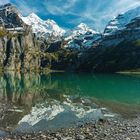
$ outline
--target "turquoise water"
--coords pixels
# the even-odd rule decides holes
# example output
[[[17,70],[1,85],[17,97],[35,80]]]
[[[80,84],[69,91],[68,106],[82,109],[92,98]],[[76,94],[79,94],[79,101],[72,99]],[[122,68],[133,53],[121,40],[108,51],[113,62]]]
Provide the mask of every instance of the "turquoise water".
[[[34,74],[29,73],[25,74],[13,73],[4,73],[0,75],[0,129],[8,130],[12,131],[27,132],[45,130],[58,128],[74,126],[75,124],[78,125],[86,121],[95,120],[101,118],[106,116],[104,115],[113,116],[117,114],[126,117],[134,116],[139,114],[140,104],[140,76],[136,75],[105,74],[87,74],[83,73],[81,74],[63,73],[41,74]]]
[[[73,92],[74,94],[78,94],[82,96],[88,96],[96,98],[100,100],[108,101],[110,102],[111,101],[129,104],[140,104],[140,77],[136,75],[128,75],[110,74],[111,75],[101,74],[96,75],[92,74],[80,74],[76,75],[70,74],[55,74],[52,76],[52,80],[56,81],[60,84],[58,88],[66,90],[68,87],[69,91],[71,89],[75,90]]]

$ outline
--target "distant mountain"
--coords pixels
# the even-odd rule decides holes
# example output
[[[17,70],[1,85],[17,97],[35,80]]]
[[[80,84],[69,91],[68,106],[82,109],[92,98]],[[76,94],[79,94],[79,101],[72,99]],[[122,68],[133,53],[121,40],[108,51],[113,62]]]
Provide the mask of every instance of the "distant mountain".
[[[83,49],[89,48],[93,46],[95,42],[101,38],[101,34],[90,28],[86,25],[86,24],[82,23],[80,24],[72,30],[68,30],[65,34],[64,37],[65,41],[69,41],[68,42],[65,46],[66,48],[69,47],[67,48]]]
[[[78,26],[71,30],[68,30],[65,34],[65,40],[68,40],[73,39],[78,36],[86,34],[86,33],[97,34],[97,32],[88,27],[86,24],[82,23],[78,25]]]
[[[34,13],[30,14],[29,16],[25,17],[21,16],[21,19],[28,25],[32,26],[33,31],[36,35],[38,38],[42,38],[48,40],[46,39],[51,38],[55,41],[60,39],[60,37],[62,37],[65,32],[65,30],[61,28],[57,25],[55,21],[49,19],[47,20],[43,20],[40,18]]]
[[[86,25],[87,24],[82,23],[80,24],[72,30],[65,31],[65,30],[58,26],[56,22],[52,20],[48,19],[49,20],[43,20],[36,15],[36,14],[33,13],[26,17],[21,16],[21,19],[28,25],[32,26],[33,31],[36,35],[36,37],[40,39],[44,39],[47,41],[49,41],[54,42],[59,41],[63,39],[68,42],[66,44],[64,47],[67,48],[78,49],[85,48],[89,48],[93,46],[94,41],[95,41],[101,37],[99,33],[93,30]]]
[[[105,72],[110,73],[122,71],[133,72],[139,72],[140,70],[140,7],[138,7],[119,15],[114,19],[109,22],[105,29],[101,40],[96,48],[92,48],[88,51],[88,55],[87,56],[87,52],[83,53],[80,57],[80,64],[77,71],[81,70],[99,72]]]

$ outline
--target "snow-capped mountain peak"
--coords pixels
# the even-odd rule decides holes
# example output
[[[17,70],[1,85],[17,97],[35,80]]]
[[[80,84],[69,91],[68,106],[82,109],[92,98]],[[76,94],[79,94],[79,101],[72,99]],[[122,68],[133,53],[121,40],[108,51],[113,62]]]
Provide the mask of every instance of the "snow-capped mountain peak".
[[[132,19],[133,19],[140,16],[140,6],[136,8],[135,8],[123,13],[118,15],[117,17],[110,21],[108,25],[106,26],[105,31],[104,30],[105,35],[109,35],[116,32],[116,31],[124,29],[126,26],[126,25],[130,23]]]
[[[32,13],[26,17],[21,17],[24,22],[28,25],[31,25],[36,24],[44,21],[40,20],[42,19],[38,17],[35,13]]]
[[[90,28],[84,23],[81,23],[76,27],[82,30],[86,30]]]
[[[53,36],[53,39],[56,40],[60,38],[65,32],[65,30],[61,28],[57,25],[55,21],[49,19],[47,20],[43,20],[34,13],[31,13],[29,16],[25,17],[21,17],[24,22],[28,25],[32,26],[33,31],[36,35],[37,37],[41,38],[48,39],[48,38]]]
[[[80,23],[79,25],[72,30],[71,31],[67,31],[65,35],[65,40],[68,41],[67,45],[65,45],[66,49],[67,47],[70,48],[79,49],[84,48],[82,49],[87,49],[93,46],[94,42],[96,42],[97,39],[98,41],[101,37],[101,34],[95,31],[89,27],[85,24],[84,23]]]
[[[65,35],[65,40],[70,40],[81,35],[84,35],[89,33],[90,34],[100,34],[89,27],[84,23],[81,23],[72,30],[67,31]]]
[[[36,19],[36,22],[38,20],[39,21],[42,19],[38,17],[35,13],[30,13],[32,14],[28,15],[28,18],[31,19]]]
[[[83,33],[81,34],[88,32],[95,33],[96,35],[97,32],[89,27],[84,23],[80,23],[75,29],[75,30],[79,30],[79,32]]]

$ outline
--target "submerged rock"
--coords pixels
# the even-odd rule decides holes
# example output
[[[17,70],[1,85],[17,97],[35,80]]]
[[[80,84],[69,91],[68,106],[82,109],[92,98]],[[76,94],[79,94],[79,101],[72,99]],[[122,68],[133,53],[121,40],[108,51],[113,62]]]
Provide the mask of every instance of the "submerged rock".
[[[5,137],[8,135],[9,135],[9,133],[4,131],[0,130],[0,138]]]

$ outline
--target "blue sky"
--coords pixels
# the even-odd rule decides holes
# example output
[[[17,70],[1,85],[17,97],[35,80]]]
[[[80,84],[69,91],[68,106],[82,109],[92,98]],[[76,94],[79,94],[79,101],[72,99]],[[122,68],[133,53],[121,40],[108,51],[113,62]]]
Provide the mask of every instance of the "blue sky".
[[[17,6],[17,7],[21,12],[25,16],[33,12],[37,14],[39,16],[44,19],[48,19],[49,18],[55,20],[61,27],[68,28],[72,28],[83,22],[90,26],[91,27],[99,31],[103,30],[108,21],[119,14],[135,7],[140,6],[140,0],[0,0],[0,4],[4,4],[9,2],[12,3]]]

